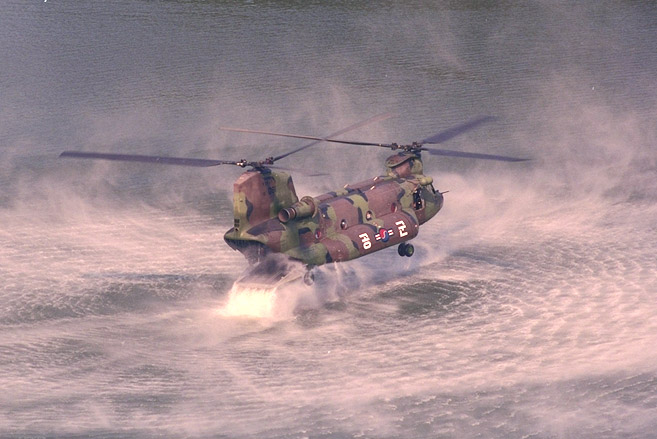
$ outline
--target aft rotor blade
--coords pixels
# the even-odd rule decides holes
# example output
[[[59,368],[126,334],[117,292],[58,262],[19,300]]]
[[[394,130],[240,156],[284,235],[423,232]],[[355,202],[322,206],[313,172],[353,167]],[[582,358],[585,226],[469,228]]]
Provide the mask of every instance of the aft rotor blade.
[[[234,161],[213,160],[207,159],[184,158],[160,156],[121,154],[90,152],[66,151],[60,154],[60,157],[69,158],[92,159],[130,162],[153,163],[158,164],[173,165],[195,167],[209,167],[227,164],[237,165],[238,163]]]
[[[280,170],[285,171],[292,172],[303,175],[307,177],[329,176],[331,174],[325,173],[310,173],[304,170],[302,170],[295,168],[283,167],[275,165],[270,165],[272,166],[267,166],[268,169]]]
[[[315,140],[315,141],[296,149],[287,153],[278,156],[273,159],[276,161],[290,155],[303,150],[312,146],[316,144],[329,139],[364,126],[369,124],[375,122],[387,119],[395,115],[394,113],[382,113],[366,120],[360,122],[338,131],[329,135],[324,138]]]
[[[510,162],[518,162],[527,161],[530,159],[517,158],[506,156],[477,153],[466,152],[440,149],[422,148],[422,150],[427,152],[431,155],[445,156],[452,157],[468,158],[490,160]]]
[[[489,116],[485,116],[443,131],[425,139],[418,143],[427,144],[439,144],[451,139],[463,133],[473,129],[481,125],[495,120],[495,117]]]

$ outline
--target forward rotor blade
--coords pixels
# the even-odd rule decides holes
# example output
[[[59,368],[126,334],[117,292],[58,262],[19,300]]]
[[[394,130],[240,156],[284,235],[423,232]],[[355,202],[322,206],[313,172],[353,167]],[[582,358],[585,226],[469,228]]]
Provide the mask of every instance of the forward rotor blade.
[[[93,159],[117,161],[150,163],[172,165],[195,167],[209,167],[227,164],[237,165],[237,162],[233,161],[214,160],[204,159],[184,158],[142,155],[118,154],[91,152],[65,151],[60,154],[60,157],[67,158]]]
[[[454,157],[467,158],[480,159],[500,161],[511,162],[518,162],[527,161],[530,159],[517,158],[506,156],[485,154],[479,153],[474,153],[450,150],[425,148],[422,148],[422,150],[427,152],[431,155]]]
[[[296,134],[272,132],[270,131],[254,130],[238,128],[224,127],[220,127],[221,130],[228,131],[269,135],[283,137],[311,140],[315,141],[296,150],[286,154],[276,157],[275,160],[285,157],[322,141],[337,143],[357,145],[382,146],[387,147],[390,145],[367,142],[352,141],[335,139],[331,138],[373,122],[386,119],[393,116],[395,114],[385,113],[373,117],[365,121],[356,124],[339,131],[326,137],[322,137]]]
[[[273,159],[276,161],[286,157],[297,152],[301,151],[314,145],[330,138],[338,136],[347,132],[351,131],[369,124],[375,122],[387,119],[395,115],[394,113],[383,113],[363,121],[355,124],[331,134],[320,140],[317,140],[287,153],[278,156]]]
[[[369,142],[353,141],[334,139],[328,137],[324,138],[315,136],[293,134],[272,132],[256,130],[252,130],[235,128],[221,128],[222,130],[239,132],[261,134],[284,137],[312,140],[319,142],[323,141],[337,143],[356,145],[377,146],[388,147],[391,145],[385,144],[373,143]]]
[[[425,139],[418,143],[427,144],[439,144],[451,139],[454,137],[488,122],[495,120],[495,117],[489,116],[485,116],[471,121],[443,131]]]

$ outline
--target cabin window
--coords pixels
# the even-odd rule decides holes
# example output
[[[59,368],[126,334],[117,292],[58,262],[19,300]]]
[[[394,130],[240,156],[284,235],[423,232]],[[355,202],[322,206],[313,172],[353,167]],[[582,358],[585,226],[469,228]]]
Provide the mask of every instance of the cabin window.
[[[370,221],[371,220],[373,216],[372,211],[369,211],[369,209],[366,213],[366,220]]]
[[[342,219],[340,223],[341,230],[342,228],[343,230],[347,228],[347,223],[346,219]]]
[[[321,233],[320,229],[318,229],[316,230],[314,235],[316,240],[320,240],[321,238]]]
[[[394,213],[397,211],[398,207],[396,203],[392,203],[391,206],[391,212]]]

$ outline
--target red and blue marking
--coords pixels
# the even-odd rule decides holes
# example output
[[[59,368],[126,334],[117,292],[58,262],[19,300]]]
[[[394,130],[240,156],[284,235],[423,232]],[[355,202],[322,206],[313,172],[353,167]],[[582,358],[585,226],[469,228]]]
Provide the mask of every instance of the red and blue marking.
[[[375,240],[385,242],[383,243],[388,242],[389,238],[394,235],[394,230],[392,229],[387,229],[381,228],[377,233],[375,236]]]

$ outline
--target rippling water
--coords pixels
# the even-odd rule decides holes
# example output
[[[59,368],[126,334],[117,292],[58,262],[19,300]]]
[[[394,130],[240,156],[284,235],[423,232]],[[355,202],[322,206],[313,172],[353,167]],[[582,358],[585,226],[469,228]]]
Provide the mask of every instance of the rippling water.
[[[656,109],[657,8],[653,2],[413,2],[187,1],[23,2],[8,0],[0,16],[0,160],[0,436],[10,438],[55,437],[266,437],[299,438],[388,437],[649,438],[657,427],[657,284]],[[448,190],[444,209],[415,238],[416,256],[402,261],[392,249],[351,263],[321,268],[315,289],[236,293],[230,288],[244,267],[244,259],[225,245],[221,236],[231,225],[231,185],[239,169],[192,169],[56,160],[61,150],[72,149],[232,159],[258,159],[292,149],[299,143],[218,131],[224,125],[323,135],[384,111],[398,116],[351,133],[350,137],[375,141],[414,141],[481,115],[495,115],[498,121],[450,141],[447,148],[532,157],[528,164],[496,164],[427,158],[424,165],[440,190]],[[294,172],[298,194],[315,195],[379,173],[387,152],[319,146],[290,158],[286,166],[332,174],[321,179]]]

